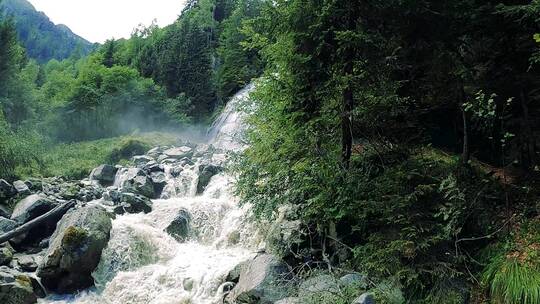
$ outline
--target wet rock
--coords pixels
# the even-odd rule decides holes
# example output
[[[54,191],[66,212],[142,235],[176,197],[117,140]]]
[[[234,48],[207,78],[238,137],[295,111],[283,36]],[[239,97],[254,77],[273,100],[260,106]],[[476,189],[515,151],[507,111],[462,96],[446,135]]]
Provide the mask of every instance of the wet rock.
[[[164,172],[152,172],[150,175],[154,188],[155,197],[159,197],[167,183],[167,181],[166,176]]]
[[[122,194],[122,193],[115,188],[111,187],[110,187],[103,193],[102,198],[105,200],[117,203],[120,202]]]
[[[14,229],[18,226],[18,223],[12,220],[2,217],[0,217],[0,234],[3,234],[8,232]]]
[[[136,213],[145,212],[143,213],[148,213],[152,211],[152,206],[151,208],[152,203],[149,199],[143,196],[130,193],[120,193],[120,200],[118,204],[114,209],[115,214]]]
[[[0,217],[9,218],[11,217],[11,213],[8,209],[7,207],[0,205]]]
[[[304,298],[308,299],[314,297],[318,297],[327,295],[338,294],[340,290],[338,282],[332,275],[324,274],[308,278],[308,279],[300,284],[299,290],[299,294],[300,298]]]
[[[105,209],[96,205],[89,205],[81,208],[69,210],[58,224],[57,228],[51,238],[50,245],[47,251],[43,262],[39,267],[37,273],[45,287],[57,293],[68,293],[87,288],[93,285],[93,279],[91,274],[99,263],[102,252],[108,242],[112,225],[108,214]]]
[[[203,193],[210,181],[213,176],[223,171],[223,168],[218,166],[212,165],[203,165],[199,166],[199,177],[197,187],[197,194]]]
[[[120,186],[120,190],[125,191],[129,191],[138,194],[143,195],[150,198],[155,198],[156,196],[153,182],[147,174],[142,170],[138,168],[129,168],[122,172],[122,174],[125,174],[123,182]]]
[[[162,147],[156,147],[151,149],[146,153],[146,154],[151,157],[156,158],[160,156],[164,150],[164,148]]]
[[[353,300],[354,301],[350,304],[376,304],[374,297],[372,293],[365,293]]]
[[[19,266],[21,270],[29,272],[31,272],[35,271],[38,267],[38,265],[36,261],[36,257],[32,255],[21,255],[16,257],[18,266]]]
[[[8,244],[10,243],[3,243],[5,244],[0,244],[0,266],[5,265],[7,265],[12,261],[14,253],[15,253],[14,249]]]
[[[180,176],[181,172],[182,174],[183,168],[180,166],[175,166],[170,169],[170,172],[171,176],[176,178],[176,177]]]
[[[193,150],[191,147],[185,146],[180,146],[182,147],[177,147],[168,149],[163,152],[163,154],[167,156],[168,158],[177,159],[181,159],[185,157],[190,158],[191,158],[193,154]]]
[[[16,221],[21,224],[23,224],[53,209],[57,204],[52,200],[43,195],[37,194],[33,195],[29,196],[17,203],[15,207],[11,216],[11,219]]]
[[[195,147],[193,157],[206,157],[211,155],[215,150],[215,148],[210,144],[200,144]]]
[[[113,183],[115,178],[116,173],[118,169],[115,167],[110,165],[104,164],[103,164],[92,170],[91,174],[90,175],[90,180],[94,180],[99,182],[102,185],[109,185]]]
[[[154,161],[149,161],[143,168],[143,170],[150,173],[157,172],[164,172],[164,168],[156,162]]]
[[[225,281],[237,283],[239,280],[242,269],[247,266],[247,262],[244,262],[240,263],[231,270],[228,274]]]
[[[154,160],[152,157],[145,155],[143,155],[133,156],[132,160],[136,167],[143,168],[145,165]]]
[[[178,241],[183,242],[188,238],[190,229],[191,216],[187,210],[180,210],[178,214],[173,221],[169,224],[165,230],[166,232]]]
[[[5,265],[0,268],[0,303],[7,304],[31,304],[37,302],[37,298],[36,293],[42,295],[43,295],[43,291],[38,289],[39,285],[34,279],[27,275],[6,267]],[[36,283],[38,286],[35,286]]]
[[[17,193],[14,187],[6,181],[4,179],[0,179],[0,202],[3,202],[11,198],[17,194]]]
[[[17,194],[20,196],[18,197],[23,197],[27,196],[31,194],[30,190],[27,184],[26,185],[24,181],[18,180],[14,182],[13,181],[13,186],[17,192]]]
[[[267,254],[260,254],[252,260],[248,262],[241,272],[239,282],[226,297],[226,303],[241,303],[246,304],[265,303],[273,303],[286,297],[284,289],[280,286],[280,282],[288,272],[288,268],[285,263],[273,255]]]

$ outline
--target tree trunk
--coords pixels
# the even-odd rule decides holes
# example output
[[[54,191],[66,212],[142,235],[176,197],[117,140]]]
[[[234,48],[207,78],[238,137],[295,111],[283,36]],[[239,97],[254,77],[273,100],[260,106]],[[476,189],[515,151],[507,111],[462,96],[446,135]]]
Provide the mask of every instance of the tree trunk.
[[[524,145],[521,150],[522,165],[525,169],[529,170],[535,167],[536,164],[535,159],[535,141],[530,123],[529,116],[528,101],[524,92],[521,88],[520,95],[520,101],[522,109],[523,118],[522,119],[522,144]]]
[[[37,226],[43,222],[50,218],[59,216],[66,212],[76,204],[73,200],[69,202],[65,203],[56,207],[48,212],[32,220],[0,236],[0,244],[10,240],[24,233]]]
[[[468,117],[464,109],[462,109],[463,129],[463,141],[462,160],[463,164],[468,164],[470,159],[469,137],[468,126]]]
[[[344,109],[342,115],[342,122],[341,120],[342,128],[342,164],[345,169],[349,169],[352,150],[353,137],[352,132],[352,117],[353,103],[353,99],[352,88],[348,87],[343,94]]]

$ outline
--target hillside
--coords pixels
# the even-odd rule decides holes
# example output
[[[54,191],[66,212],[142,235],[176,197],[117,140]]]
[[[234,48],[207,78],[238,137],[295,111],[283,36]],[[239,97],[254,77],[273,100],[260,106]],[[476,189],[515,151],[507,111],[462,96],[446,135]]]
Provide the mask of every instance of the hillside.
[[[69,57],[75,51],[79,51],[82,56],[87,55],[93,47],[93,44],[81,37],[75,34],[66,26],[61,24],[56,25],[42,12],[38,12],[32,4],[25,0],[4,0],[0,2],[0,18],[5,18],[6,15],[12,17],[18,34],[19,39],[27,51],[29,57],[33,58],[40,62],[45,62],[51,59],[56,59],[61,60]]]

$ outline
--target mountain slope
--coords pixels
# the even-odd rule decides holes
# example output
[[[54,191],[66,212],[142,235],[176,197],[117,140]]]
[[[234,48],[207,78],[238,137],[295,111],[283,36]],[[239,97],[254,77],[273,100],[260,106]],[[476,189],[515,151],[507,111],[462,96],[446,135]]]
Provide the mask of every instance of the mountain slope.
[[[68,57],[76,51],[83,55],[87,54],[93,49],[93,44],[81,37],[75,34],[66,25],[56,25],[42,12],[38,12],[31,3],[25,0],[0,0],[0,19],[10,16],[15,24],[20,42],[26,48],[28,56],[40,62],[45,62],[51,59],[56,59],[61,60]]]

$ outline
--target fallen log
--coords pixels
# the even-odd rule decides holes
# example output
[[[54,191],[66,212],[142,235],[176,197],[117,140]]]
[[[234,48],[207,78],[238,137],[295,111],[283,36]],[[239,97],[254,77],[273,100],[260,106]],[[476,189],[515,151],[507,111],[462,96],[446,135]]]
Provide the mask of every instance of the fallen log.
[[[10,240],[26,232],[52,217],[61,216],[75,205],[75,201],[70,201],[57,206],[48,212],[24,224],[19,226],[12,230],[0,236],[0,244]]]

